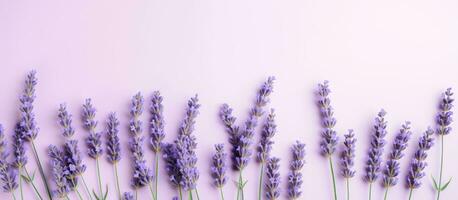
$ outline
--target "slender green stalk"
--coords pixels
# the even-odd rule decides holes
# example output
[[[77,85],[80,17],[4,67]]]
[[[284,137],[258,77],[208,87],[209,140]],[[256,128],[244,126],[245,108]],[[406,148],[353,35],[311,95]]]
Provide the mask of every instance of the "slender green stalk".
[[[25,199],[23,197],[23,193],[22,180],[22,176],[21,178],[22,174],[22,166],[20,166],[18,167],[19,177],[19,182],[20,194],[21,200]]]
[[[219,190],[220,190],[221,200],[224,200],[224,196],[222,187],[220,187]]]
[[[438,186],[437,200],[441,199],[440,198],[441,189],[442,185],[441,187],[442,179],[443,166],[444,158],[444,137],[443,139],[444,135],[442,133],[440,138],[441,140],[441,149],[440,166],[440,170]]]
[[[101,180],[100,171],[99,162],[99,158],[96,158],[95,161],[96,161],[97,173],[98,182],[99,190],[99,194],[100,196],[98,197],[102,198],[103,196],[102,187]]]
[[[331,155],[330,157],[329,155],[329,161],[331,174],[332,178],[333,186],[334,196],[334,200],[337,200],[336,182],[335,177],[333,164]]]
[[[49,184],[44,173],[44,171],[39,157],[35,146],[34,139],[33,139],[29,141],[31,141],[33,153],[36,161],[36,163],[38,167],[41,178],[45,186],[49,199],[51,199],[52,200],[53,198],[49,185]]]
[[[240,170],[239,177],[237,185],[237,198],[235,199],[239,200],[240,198],[240,192],[242,185],[241,187],[242,183],[242,179],[241,172]]]
[[[79,199],[82,200],[83,200],[82,196],[78,189],[78,187],[75,187],[75,190],[77,194]]]
[[[28,179],[29,179],[32,186],[35,192],[39,198],[40,200],[44,200],[43,199],[37,188],[34,183],[29,173],[28,172],[27,168],[25,167],[24,166],[24,170]]]
[[[178,186],[179,194],[180,200],[184,199],[183,198],[182,195],[182,191],[181,186]]]
[[[196,194],[197,199],[200,200],[199,194],[197,188],[197,186],[194,190]]]
[[[121,196],[119,182],[119,178],[118,173],[117,162],[116,162],[112,165],[114,166],[114,170],[116,181],[116,188],[118,196],[118,199],[121,199]]]
[[[66,200],[70,200],[67,194],[65,197]]]
[[[193,200],[192,191],[193,190],[189,190],[189,199],[192,200]]]
[[[347,196],[347,200],[351,199],[350,198],[350,188],[349,184],[350,186],[349,179],[350,178],[346,178],[346,182]]]
[[[159,167],[158,168],[159,162],[159,153],[158,151],[155,155],[155,199],[157,200],[158,198],[158,183],[159,185],[158,181]]]
[[[258,200],[261,200],[262,196],[262,186],[264,171],[264,162],[261,162],[260,170],[259,181],[258,196]]]
[[[138,200],[138,189],[135,189],[135,199]]]
[[[15,191],[11,192],[13,199],[16,200],[16,196],[15,196],[14,192]]]
[[[413,192],[413,188],[411,188],[409,194],[409,200],[411,200],[412,194]]]
[[[91,200],[93,199],[89,189],[87,185],[83,175],[81,175],[81,178],[85,187],[85,189],[88,195]]]
[[[369,200],[371,200],[372,186],[372,182],[370,182],[369,185]]]
[[[388,199],[387,198],[387,196],[389,188],[388,186],[385,191],[384,198],[384,200]]]
[[[154,192],[151,181],[148,185],[149,187],[150,193],[151,191],[152,200],[155,200],[155,196],[153,190]]]

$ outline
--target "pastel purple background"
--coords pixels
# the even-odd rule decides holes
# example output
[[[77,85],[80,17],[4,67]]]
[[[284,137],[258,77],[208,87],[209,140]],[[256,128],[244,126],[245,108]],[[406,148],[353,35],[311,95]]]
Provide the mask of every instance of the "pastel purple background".
[[[123,149],[126,149],[128,107],[131,96],[140,90],[148,99],[153,90],[160,90],[164,96],[167,142],[176,137],[178,124],[182,120],[187,99],[198,92],[202,103],[201,114],[197,120],[198,153],[201,176],[197,186],[203,199],[216,199],[217,191],[210,186],[209,164],[213,143],[227,142],[227,136],[217,117],[219,105],[226,102],[233,106],[238,117],[244,120],[259,85],[271,74],[277,77],[271,105],[277,110],[279,132],[275,139],[273,154],[281,157],[282,188],[285,186],[290,145],[297,139],[307,142],[307,164],[304,169],[304,195],[310,199],[331,199],[331,187],[327,162],[318,154],[319,120],[313,92],[317,83],[325,79],[330,80],[338,132],[341,136],[349,128],[353,128],[358,138],[356,166],[358,173],[351,183],[352,199],[367,199],[367,186],[362,180],[362,171],[368,146],[368,138],[374,117],[382,106],[388,113],[389,142],[405,120],[412,121],[414,134],[406,158],[402,160],[401,184],[390,190],[389,199],[407,199],[407,191],[404,186],[405,171],[418,137],[433,122],[440,93],[448,87],[458,88],[458,27],[457,0],[426,0],[386,1],[340,0],[276,1],[272,0],[234,1],[211,0],[193,1],[176,0],[162,1],[16,1],[0,0],[0,65],[2,75],[0,79],[0,119],[9,135],[18,116],[18,99],[26,72],[35,68],[38,72],[39,84],[37,89],[36,114],[41,130],[38,137],[39,151],[44,159],[46,145],[63,143],[55,117],[59,103],[66,102],[73,114],[78,137],[82,140],[87,134],[82,128],[80,117],[81,106],[85,98],[91,97],[98,110],[97,118],[103,128],[108,112],[115,111],[121,116]],[[456,178],[443,194],[442,199],[453,199],[457,194],[457,134],[454,130],[446,139],[446,162],[444,176]],[[414,193],[414,199],[433,199],[430,175],[438,175],[439,145],[431,151],[422,188]],[[247,199],[255,199],[259,166],[252,161],[245,173],[248,180]],[[130,163],[125,153],[120,167],[123,192],[129,189]],[[170,199],[177,193],[169,186],[165,173],[160,174],[160,199]],[[102,164],[103,182],[110,184],[110,196],[114,197],[113,171],[105,160]],[[85,176],[91,186],[96,186],[94,162],[84,156],[89,168]],[[229,183],[225,190],[227,199],[234,199],[235,187]],[[373,195],[377,199],[382,199],[383,190],[377,182]],[[341,178],[337,179],[339,196],[344,197],[344,182]],[[26,167],[32,172],[36,167],[31,159]],[[33,197],[31,188],[25,187],[28,199]],[[147,151],[148,163],[152,164],[152,153]],[[237,174],[230,174],[230,182],[234,181]],[[141,194],[149,198],[146,187]],[[150,116],[145,114],[142,119],[146,122]],[[2,193],[0,199],[10,197]]]

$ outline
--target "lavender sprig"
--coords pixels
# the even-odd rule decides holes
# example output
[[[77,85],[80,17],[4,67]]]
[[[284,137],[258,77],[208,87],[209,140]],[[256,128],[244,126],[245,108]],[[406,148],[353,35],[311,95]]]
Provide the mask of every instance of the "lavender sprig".
[[[301,187],[303,182],[302,178],[302,174],[301,170],[305,164],[305,144],[298,141],[296,141],[292,148],[292,160],[290,163],[290,172],[288,176],[288,197],[291,199],[299,199],[302,193]]]
[[[25,145],[24,147],[25,142],[25,138],[23,126],[22,127],[20,123],[17,123],[14,130],[13,141],[13,151],[14,157],[13,166],[18,169],[24,168],[27,163],[28,159],[26,154],[25,153]]]
[[[63,152],[57,147],[53,145],[50,145],[48,151],[48,155],[49,155],[51,159],[52,175],[54,181],[57,187],[53,190],[53,194],[59,198],[68,198],[67,196],[70,190],[70,186],[68,182],[66,177],[68,173],[65,168],[65,164]]]
[[[386,188],[385,193],[385,200],[388,192],[388,188],[396,185],[398,181],[398,177],[400,165],[400,160],[404,155],[403,151],[407,148],[408,142],[410,138],[411,133],[410,128],[410,122],[406,121],[402,126],[399,132],[395,138],[391,152],[389,155],[389,158],[383,171],[383,186]]]
[[[70,138],[74,135],[75,131],[75,130],[72,125],[72,115],[68,113],[67,109],[66,104],[60,104],[60,106],[58,112],[58,122],[62,129],[62,133],[64,137],[69,138]]]
[[[350,129],[346,135],[344,135],[345,138],[343,143],[344,147],[342,151],[340,156],[341,174],[346,180],[347,196],[347,200],[350,199],[350,186],[349,179],[353,177],[355,177],[354,176],[356,172],[353,168],[354,164],[355,152],[355,144],[357,140],[354,135],[354,133],[352,129]]]
[[[268,159],[266,170],[266,177],[267,177],[265,185],[265,190],[266,198],[269,200],[274,200],[280,197],[280,191],[279,187],[280,183],[279,162],[279,158],[273,157]]]
[[[163,99],[159,91],[154,91],[151,100],[150,111],[151,117],[150,126],[150,141],[151,147],[155,155],[155,192],[155,199],[158,199],[158,188],[159,166],[159,154],[163,145],[163,139],[165,138],[164,127],[163,107],[162,103]]]
[[[226,176],[227,168],[226,159],[227,155],[224,151],[224,144],[216,144],[214,148],[215,148],[215,152],[212,158],[211,173],[213,179],[213,183],[220,191],[221,199],[224,199],[223,188],[227,181],[227,174]]]
[[[413,189],[419,188],[421,185],[421,180],[425,175],[426,174],[422,171],[427,167],[426,159],[428,155],[427,152],[433,145],[434,143],[434,138],[431,137],[434,133],[433,128],[432,130],[429,126],[428,128],[420,138],[419,140],[417,149],[411,162],[407,177],[407,186],[410,190],[409,196],[409,200],[411,199],[412,195]]]
[[[442,95],[441,101],[439,105],[439,112],[436,119],[436,123],[438,127],[436,131],[440,137],[441,141],[441,158],[440,165],[439,180],[437,184],[436,179],[433,178],[434,183],[434,187],[437,191],[437,200],[439,200],[441,191],[445,190],[451,181],[451,177],[443,186],[442,183],[443,166],[444,160],[444,136],[449,134],[452,130],[451,126],[450,126],[453,120],[452,117],[453,113],[451,110],[453,107],[453,102],[454,102],[452,89],[448,88]]]
[[[130,192],[125,192],[122,197],[121,200],[134,200],[134,197],[132,193]]]
[[[261,133],[261,139],[258,145],[257,152],[257,159],[259,163],[260,161],[260,169],[261,167],[259,178],[258,199],[261,200],[262,196],[262,188],[263,182],[264,168],[265,164],[269,158],[273,143],[272,139],[274,136],[276,132],[275,115],[274,109],[271,109],[271,110],[264,125],[263,129]]]
[[[116,183],[116,187],[118,198],[122,198],[121,197],[119,182],[118,170],[117,165],[121,158],[120,153],[121,153],[120,140],[118,135],[119,131],[119,121],[117,118],[116,113],[112,112],[108,115],[108,119],[106,123],[106,142],[107,160],[112,164],[113,164],[115,175]]]
[[[11,193],[13,197],[13,199],[16,199],[14,192],[18,187],[17,178],[17,171],[8,163],[7,158],[8,160],[7,144],[5,140],[4,130],[2,125],[0,123],[0,178],[2,189],[5,192]]]

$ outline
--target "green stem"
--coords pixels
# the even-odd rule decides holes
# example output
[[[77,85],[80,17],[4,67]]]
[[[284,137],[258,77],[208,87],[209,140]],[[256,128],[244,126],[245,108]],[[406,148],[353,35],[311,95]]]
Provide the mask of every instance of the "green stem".
[[[81,178],[85,187],[85,189],[87,193],[91,200],[93,199],[89,189],[87,185],[83,175],[81,175]]]
[[[180,200],[184,199],[182,197],[182,191],[181,186],[178,186],[179,194]]]
[[[43,199],[37,188],[34,183],[29,173],[28,172],[27,168],[25,167],[24,166],[24,170],[28,179],[29,179],[32,186],[35,192],[39,198],[40,200],[44,200]]]
[[[12,195],[14,200],[16,200],[16,197],[13,190],[11,193]]]
[[[239,200],[240,196],[239,198],[240,195],[241,185],[242,184],[241,181],[242,183],[241,178],[242,180],[241,176],[241,172],[240,170],[237,186],[237,198],[235,199]]]
[[[388,199],[387,198],[387,196],[389,188],[388,186],[385,191],[384,198],[384,200]]]
[[[193,200],[192,191],[193,190],[189,190],[189,199],[192,200]]]
[[[220,187],[219,190],[220,190],[221,200],[224,200],[224,196],[222,187]]]
[[[152,200],[155,200],[155,196],[153,190],[154,192],[151,181],[148,185],[149,187],[150,193],[151,191]]]
[[[29,141],[31,141],[33,153],[36,160],[36,164],[38,165],[39,172],[42,180],[45,186],[49,199],[52,200],[53,198],[49,185],[49,184],[44,173],[44,171],[39,157],[35,146],[34,139],[33,139]]]
[[[22,174],[22,166],[19,166],[18,170],[19,172],[19,182],[20,194],[21,200],[25,199],[23,197],[23,193],[22,180],[22,176],[21,178]]]
[[[99,196],[100,194],[99,198],[102,198],[103,196],[102,187],[101,180],[100,171],[99,162],[99,158],[94,159],[96,160],[97,174],[98,181],[99,191]]]
[[[409,200],[411,200],[412,194],[413,192],[413,188],[411,188],[409,194]]]
[[[350,188],[349,184],[350,186],[349,182],[349,178],[346,178],[346,182],[347,196],[347,200],[351,199],[350,198]]]
[[[120,191],[119,180],[118,171],[117,164],[115,161],[114,166],[114,167],[116,182],[116,188],[118,196],[118,199],[121,199],[121,195]]]
[[[329,161],[331,173],[333,185],[334,196],[334,200],[337,200],[336,182],[335,177],[333,165],[332,158],[333,157],[329,156]]]
[[[66,200],[70,200],[67,194],[65,197]]]
[[[370,182],[369,185],[369,200],[371,200],[372,184],[372,182]]]
[[[135,199],[138,200],[138,189],[135,189]]]
[[[262,162],[260,168],[259,182],[258,195],[258,200],[261,200],[262,194],[261,196],[262,190],[262,186],[264,171],[264,162]]]
[[[440,170],[438,186],[437,200],[441,199],[440,198],[441,189],[442,185],[441,187],[442,177],[443,168],[444,156],[444,138],[443,140],[444,135],[442,133],[441,135],[441,151],[440,166]]]
[[[197,186],[194,190],[196,194],[197,199],[200,200],[199,194],[197,188]]]
[[[241,188],[241,199],[244,200],[244,182],[242,172],[244,170],[241,170],[240,173],[240,182],[241,186],[240,184]]]
[[[83,200],[82,196],[78,189],[78,187],[75,187],[75,190],[80,200]]]
[[[158,181],[159,167],[158,168],[159,163],[158,165],[159,161],[159,152],[157,152],[155,156],[155,199],[157,200],[158,198],[158,183],[159,185]]]

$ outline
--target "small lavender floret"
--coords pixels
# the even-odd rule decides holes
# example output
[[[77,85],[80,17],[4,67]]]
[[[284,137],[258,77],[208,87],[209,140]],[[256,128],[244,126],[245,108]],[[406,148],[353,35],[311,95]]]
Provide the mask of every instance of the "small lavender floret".
[[[305,144],[302,143],[298,141],[296,141],[292,148],[292,158],[293,158],[290,164],[290,172],[288,176],[288,197],[292,199],[297,199],[301,196],[302,192],[301,187],[303,182],[302,178],[303,176],[301,171],[303,167],[305,164]]]
[[[91,98],[87,99],[86,99],[85,103],[83,106],[83,115],[82,115],[85,128],[89,131],[89,135],[86,139],[86,144],[88,148],[88,155],[92,158],[98,158],[103,153],[101,137],[101,134],[95,130],[97,126],[97,122],[95,119],[96,110],[93,106],[91,102]]]
[[[439,105],[439,110],[440,110],[437,116],[436,121],[437,125],[439,126],[436,131],[439,135],[447,135],[451,132],[452,128],[451,129],[450,125],[453,120],[452,118],[453,112],[450,110],[453,108],[453,104],[454,100],[452,97],[453,95],[453,91],[452,93],[451,88],[449,88],[443,93],[441,101]]]
[[[387,133],[386,129],[387,123],[385,119],[386,112],[382,109],[378,114],[378,115],[375,119],[375,123],[372,136],[371,135],[371,140],[368,159],[366,162],[365,170],[366,174],[365,174],[364,178],[367,182],[371,183],[377,180],[378,177],[381,170],[381,158],[386,141],[384,139]]]
[[[274,200],[280,197],[280,189],[279,187],[280,183],[279,162],[279,159],[275,157],[273,157],[268,160],[266,170],[266,174],[265,191],[266,199],[270,200]]]
[[[399,161],[404,155],[403,151],[407,148],[407,144],[410,138],[411,133],[410,128],[410,122],[404,122],[406,123],[402,125],[401,129],[396,137],[394,142],[393,145],[391,153],[389,154],[389,158],[386,164],[385,168],[383,172],[384,176],[383,177],[383,186],[386,187],[391,187],[396,185],[398,181],[398,176],[400,172],[400,161]]]
[[[13,143],[13,151],[14,157],[13,166],[16,168],[20,168],[24,167],[27,163],[28,159],[25,150],[25,144],[26,138],[24,129],[21,123],[17,123],[15,129],[14,128]]]
[[[224,144],[216,144],[214,148],[216,152],[214,154],[212,158],[211,174],[213,179],[213,183],[217,188],[221,188],[222,187],[226,184],[227,180],[227,174],[226,176],[227,168],[226,159],[227,155],[224,151]]]
[[[225,127],[226,131],[229,135],[229,142],[232,146],[231,151],[231,158],[234,162],[232,167],[237,170],[237,166],[235,161],[237,158],[239,154],[238,155],[239,143],[240,135],[239,131],[239,127],[235,125],[236,118],[232,115],[232,108],[230,108],[228,104],[223,104],[220,109],[220,111],[219,115]]]
[[[48,153],[51,159],[52,175],[54,181],[57,187],[53,190],[53,194],[59,198],[63,198],[66,197],[70,190],[70,186],[67,180],[68,171],[66,171],[65,166],[64,155],[62,151],[55,146],[50,144],[49,148]]]
[[[182,177],[180,169],[178,165],[178,154],[177,149],[174,143],[165,143],[163,147],[163,158],[165,162],[166,167],[165,168],[169,177],[169,181],[175,186],[179,186],[181,181]]]
[[[345,138],[343,143],[344,145],[343,151],[342,151],[340,156],[341,174],[344,178],[350,178],[354,177],[355,174],[355,170],[353,168],[354,164],[355,152],[355,144],[357,140],[354,136],[354,132],[350,129],[346,135],[344,135]]]
[[[129,143],[131,152],[132,152],[134,161],[134,170],[131,182],[131,185],[135,188],[139,188],[148,185],[152,180],[153,176],[153,172],[147,167],[146,162],[144,158],[144,152],[142,147],[143,143],[143,137],[132,137]]]
[[[321,153],[325,156],[331,156],[335,151],[338,140],[338,138],[334,129],[335,123],[336,125],[336,120],[333,116],[334,113],[333,108],[330,103],[332,103],[328,95],[332,92],[329,88],[328,81],[324,81],[324,82],[318,85],[318,105],[320,110],[323,129],[321,133],[322,138],[320,144]]]
[[[163,147],[163,142],[162,142],[165,137],[164,128],[164,123],[165,125],[163,114],[163,107],[162,103],[163,99],[159,91],[154,91],[153,94],[151,101],[150,110],[151,115],[150,128],[150,142],[152,150],[156,153],[159,153],[161,150],[162,145]]]
[[[135,136],[139,136],[143,130],[142,125],[142,121],[138,119],[143,112],[143,104],[144,100],[143,97],[139,91],[132,99],[130,115],[131,115],[131,117],[129,125],[130,129],[130,133]]]
[[[20,110],[21,114],[20,121],[22,128],[23,126],[24,136],[27,141],[34,140],[37,136],[39,129],[36,124],[35,115],[33,111],[33,103],[36,97],[35,92],[35,87],[37,84],[36,71],[33,70],[27,74],[24,91],[20,97]]]
[[[109,114],[108,119],[106,123],[106,143],[107,147],[106,148],[108,161],[113,164],[119,162],[121,158],[120,153],[120,140],[118,135],[119,131],[119,121],[116,116],[116,113],[113,112]]]
[[[18,187],[17,180],[17,171],[8,163],[7,158],[8,160],[7,144],[5,140],[4,130],[2,125],[0,123],[0,178],[2,190],[5,192],[12,192]]]
[[[62,133],[64,137],[69,138],[70,138],[74,135],[75,131],[75,130],[72,125],[72,115],[68,113],[67,109],[66,104],[60,104],[60,106],[58,112],[58,122],[62,129]]]
[[[276,132],[275,114],[274,109],[271,109],[271,110],[264,125],[261,135],[261,139],[259,144],[258,147],[257,158],[260,163],[265,163],[269,159],[270,153],[272,149],[272,144],[274,143],[272,139],[274,136]]]
[[[426,175],[423,171],[427,165],[426,161],[425,161],[428,155],[427,152],[434,144],[434,138],[432,138],[433,133],[434,135],[434,130],[429,127],[428,128],[420,138],[419,140],[417,149],[414,154],[414,157],[411,162],[407,177],[407,186],[408,188],[413,189],[417,188],[421,186],[421,179]]]
[[[82,175],[85,171],[86,170],[86,166],[87,165],[83,164],[78,146],[78,141],[76,140],[67,140],[64,145],[63,150],[64,161],[65,167],[68,173],[67,176],[67,181],[70,185],[71,189],[73,190],[77,187],[78,181],[78,176]]]
[[[134,197],[132,193],[130,192],[125,192],[122,197],[122,200],[134,200]]]

